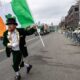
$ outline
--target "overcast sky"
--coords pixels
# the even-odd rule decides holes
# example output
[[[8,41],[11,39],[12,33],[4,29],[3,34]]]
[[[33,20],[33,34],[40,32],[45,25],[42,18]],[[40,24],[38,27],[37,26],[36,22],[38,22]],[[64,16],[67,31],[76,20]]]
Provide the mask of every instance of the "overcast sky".
[[[30,8],[32,12],[33,16],[36,21],[36,22],[40,21],[44,23],[48,22],[46,23],[51,24],[49,23],[53,22],[53,24],[57,25],[60,21],[62,17],[65,17],[63,16],[67,15],[67,11],[69,10],[70,6],[74,4],[75,2],[75,0],[27,0]],[[3,1],[8,2],[11,0],[0,0],[1,1],[4,3]]]

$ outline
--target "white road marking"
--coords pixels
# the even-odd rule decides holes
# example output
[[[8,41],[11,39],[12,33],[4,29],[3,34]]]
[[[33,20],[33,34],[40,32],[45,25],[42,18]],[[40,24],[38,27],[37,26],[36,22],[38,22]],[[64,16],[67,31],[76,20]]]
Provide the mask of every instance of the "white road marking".
[[[0,52],[0,53],[5,51],[5,49],[1,49]]]
[[[35,37],[33,38],[28,40],[25,42],[30,42],[31,41],[39,38],[40,37]]]

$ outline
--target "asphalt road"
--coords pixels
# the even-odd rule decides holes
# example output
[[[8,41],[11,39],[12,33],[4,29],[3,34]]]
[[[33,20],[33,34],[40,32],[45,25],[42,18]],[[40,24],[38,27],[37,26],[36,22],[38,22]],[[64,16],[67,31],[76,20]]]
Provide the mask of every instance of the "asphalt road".
[[[64,37],[65,36],[59,33],[52,33],[44,37],[43,38],[44,42],[46,47],[44,48],[43,48],[41,43],[40,40],[38,40],[34,43],[28,46],[28,50],[30,55],[29,56],[26,60],[25,58],[25,62],[33,64],[33,68],[28,76],[26,73],[26,69],[25,68],[21,69],[22,80],[80,80],[80,47],[78,46],[74,46],[72,42]],[[1,62],[0,65],[0,80],[14,80],[14,73],[11,67],[12,59],[10,58],[11,59],[6,59]]]

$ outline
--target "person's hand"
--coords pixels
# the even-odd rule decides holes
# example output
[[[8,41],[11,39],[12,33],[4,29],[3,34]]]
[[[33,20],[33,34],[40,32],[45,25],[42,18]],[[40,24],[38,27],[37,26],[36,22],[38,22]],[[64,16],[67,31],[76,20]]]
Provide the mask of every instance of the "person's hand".
[[[32,28],[36,30],[37,30],[37,25],[33,25]]]
[[[13,44],[9,43],[8,42],[7,47],[11,48],[13,46],[11,45]]]

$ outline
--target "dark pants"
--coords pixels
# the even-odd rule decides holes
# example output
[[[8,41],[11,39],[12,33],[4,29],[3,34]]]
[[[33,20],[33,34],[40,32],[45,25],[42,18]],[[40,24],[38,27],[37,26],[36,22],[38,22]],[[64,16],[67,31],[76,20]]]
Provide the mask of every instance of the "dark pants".
[[[24,67],[24,63],[22,59],[22,55],[20,51],[12,51],[13,57],[13,68],[15,72],[19,71],[19,67]]]

